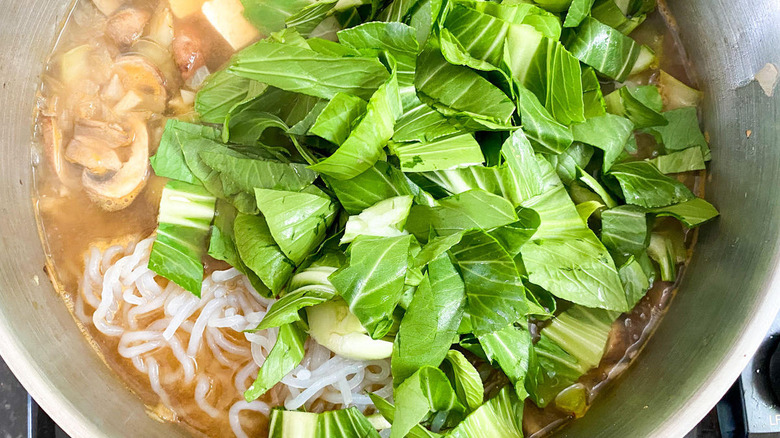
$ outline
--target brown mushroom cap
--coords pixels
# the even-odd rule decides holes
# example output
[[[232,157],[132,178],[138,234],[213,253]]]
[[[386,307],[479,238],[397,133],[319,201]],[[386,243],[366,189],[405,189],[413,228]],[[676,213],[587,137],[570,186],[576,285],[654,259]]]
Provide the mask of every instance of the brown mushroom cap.
[[[161,114],[166,109],[167,95],[164,79],[160,72],[150,61],[143,57],[134,55],[129,55],[118,58],[112,68],[112,72],[111,76],[117,75],[124,90],[129,93],[135,93],[141,100],[136,107],[139,110],[146,110]]]
[[[121,47],[128,47],[134,43],[143,33],[145,27],[152,15],[148,11],[136,8],[129,7],[118,10],[110,16],[106,22],[106,33]]]
[[[119,211],[129,206],[145,186],[149,177],[149,136],[146,124],[142,121],[136,119],[131,122],[134,136],[131,146],[130,158],[123,164],[119,170],[109,177],[103,178],[85,169],[82,178],[83,185],[91,199],[106,211]]]

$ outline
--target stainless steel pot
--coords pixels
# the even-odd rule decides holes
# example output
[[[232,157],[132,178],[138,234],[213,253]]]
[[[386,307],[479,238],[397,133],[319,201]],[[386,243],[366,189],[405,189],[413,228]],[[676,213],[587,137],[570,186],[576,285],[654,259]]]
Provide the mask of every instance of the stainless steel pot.
[[[566,437],[679,437],[686,433],[710,410],[742,370],[780,308],[780,108],[780,89],[772,99],[751,79],[767,63],[780,64],[780,7],[777,0],[669,0],[671,12],[678,20],[681,38],[696,68],[707,96],[704,106],[705,125],[713,144],[712,178],[706,196],[721,210],[722,218],[702,229],[698,247],[679,293],[655,335],[621,382],[604,392],[587,416],[559,434]],[[47,279],[30,198],[31,189],[30,150],[35,93],[43,63],[69,6],[66,0],[0,1],[0,165],[0,353],[34,398],[73,438],[187,436],[178,427],[151,420],[140,401],[106,367],[86,341]]]

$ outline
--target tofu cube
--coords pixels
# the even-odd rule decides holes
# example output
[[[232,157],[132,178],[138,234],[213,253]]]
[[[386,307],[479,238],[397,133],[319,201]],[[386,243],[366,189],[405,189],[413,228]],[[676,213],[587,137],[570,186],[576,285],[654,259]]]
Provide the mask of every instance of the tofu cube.
[[[256,28],[243,16],[243,6],[239,0],[209,0],[204,3],[202,7],[203,13],[211,24],[217,31],[231,46],[234,50],[238,50],[248,45],[252,42],[258,39],[260,35]]]

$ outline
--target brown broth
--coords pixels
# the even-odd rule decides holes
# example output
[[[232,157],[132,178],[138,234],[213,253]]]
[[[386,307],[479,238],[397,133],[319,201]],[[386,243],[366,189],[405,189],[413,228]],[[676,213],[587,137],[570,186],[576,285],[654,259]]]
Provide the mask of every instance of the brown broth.
[[[57,122],[66,141],[72,134],[74,114],[84,103],[96,99],[98,82],[107,80],[107,71],[120,49],[103,34],[104,18],[87,0],[79,0],[65,26],[47,66],[38,101],[37,137],[42,154],[34,166],[36,185],[35,201],[52,280],[71,309],[84,271],[84,255],[91,246],[98,245],[104,247],[149,235],[155,230],[157,209],[165,179],[153,175],[130,208],[110,214],[95,205],[79,183],[80,167],[65,161],[60,166],[46,145],[43,130],[48,119]],[[584,375],[579,382],[589,389],[591,401],[604,386],[613,382],[638,354],[664,312],[675,290],[675,285],[657,281],[652,289],[633,311],[622,316],[613,324],[607,351],[599,367]],[[148,378],[117,353],[117,340],[103,335],[91,325],[82,326],[85,334],[106,363],[149,407],[150,414],[167,420],[184,422],[195,435],[218,437],[233,436],[223,417],[215,421],[192,404],[192,387],[171,392],[174,413],[163,407],[158,396],[150,389]],[[660,13],[654,13],[631,36],[652,48],[660,55],[660,68],[691,85],[684,57],[671,30]],[[101,54],[92,68],[96,82],[73,88],[65,87],[60,80],[60,65],[64,52],[83,44],[98,48]],[[175,19],[174,28],[195,28],[204,34],[207,67],[213,72],[226,62],[233,50],[209,25],[202,14],[197,13],[185,19]],[[537,438],[548,435],[572,418],[550,406],[540,410],[530,400],[526,402],[523,424],[525,435]],[[218,364],[201,361],[197,366],[206,367],[214,378],[214,387],[229,389],[219,396],[221,408],[227,409],[237,395],[230,393],[232,376],[236,370],[228,370]],[[192,111],[192,104],[175,103],[163,114],[152,115],[148,122],[154,150],[160,137],[165,120],[170,117],[185,116]],[[640,150],[636,158],[652,157],[658,152],[653,137],[641,135],[638,140]],[[160,5],[158,0],[137,0],[129,3],[155,12]],[[682,180],[701,193],[703,178],[687,176]],[[638,83],[654,83],[657,69],[633,79]],[[255,436],[260,436],[266,428],[264,420],[256,419]],[[168,93],[175,96],[181,84],[171,80]],[[692,250],[696,232],[687,232],[687,244]],[[497,386],[506,380],[495,377],[486,386]],[[492,374],[483,367],[484,375]],[[159,358],[164,367],[165,358]],[[234,339],[238,343],[246,340]]]

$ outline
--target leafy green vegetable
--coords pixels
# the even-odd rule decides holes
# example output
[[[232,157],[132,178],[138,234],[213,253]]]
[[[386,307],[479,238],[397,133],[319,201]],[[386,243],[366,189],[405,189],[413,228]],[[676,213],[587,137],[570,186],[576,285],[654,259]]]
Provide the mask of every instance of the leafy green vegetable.
[[[706,167],[704,156],[701,148],[693,147],[665,155],[661,155],[649,161],[655,165],[661,173],[667,174],[680,173],[699,170],[704,170]]]
[[[213,170],[203,159],[201,155],[211,151],[221,155],[228,155],[234,158],[246,158],[245,154],[229,148],[217,140],[219,132],[212,128],[171,120],[166,125],[158,154],[153,159],[153,167],[161,171],[160,175],[179,180],[186,181],[200,182],[210,193],[219,198],[228,200],[243,211],[252,212],[256,209],[252,206],[251,198],[241,191],[240,185],[256,182],[242,180],[241,170],[231,169],[226,172],[226,177],[224,181],[221,173]],[[251,148],[251,152],[254,158],[266,159],[270,158],[262,148]],[[266,177],[265,182],[272,182],[274,178]],[[231,176],[235,177],[238,181],[228,179]],[[219,158],[220,162],[228,158]],[[284,181],[291,182],[286,177]]]
[[[573,137],[571,131],[564,125],[556,121],[542,105],[531,91],[521,87],[517,91],[517,108],[523,124],[523,130],[529,139],[539,152],[557,154],[561,153],[567,149],[573,142]]]
[[[453,234],[431,238],[427,244],[423,246],[420,252],[414,257],[414,267],[419,269],[423,267],[451,249],[453,247],[460,242],[464,232],[459,232]]]
[[[569,185],[580,176],[581,170],[587,167],[594,155],[594,149],[587,145],[580,143],[575,143],[566,151],[560,155],[548,156],[547,159],[553,167],[555,167],[556,172],[560,179],[564,184]]]
[[[149,159],[156,174],[160,176],[193,184],[197,184],[199,180],[194,171],[189,168],[183,149],[183,145],[199,144],[201,142],[211,145],[220,137],[220,133],[212,127],[196,125],[171,119],[167,121],[159,147],[156,154]]]
[[[511,256],[516,257],[521,251],[523,245],[535,234],[539,227],[541,222],[539,215],[533,210],[520,207],[517,211],[519,220],[511,224],[505,225],[490,231],[491,236],[497,239],[501,245]]]
[[[244,16],[256,27],[264,34],[269,34],[281,30],[285,27],[286,20],[310,4],[313,0],[241,0],[244,10]]]
[[[617,179],[627,203],[647,208],[663,207],[691,200],[695,198],[692,192],[683,184],[677,180],[664,175],[650,162],[641,161],[613,165],[608,174]]]
[[[402,23],[392,22],[387,23],[371,22],[340,31],[338,35],[341,43],[359,50],[365,53],[371,51],[384,51],[390,54],[397,63],[397,74],[400,97],[404,109],[409,109],[419,104],[414,85],[414,81],[417,55],[419,51],[419,46],[414,28]]]
[[[264,189],[255,189],[258,207],[266,219],[269,230],[282,251],[295,265],[299,264],[324,240],[327,229],[335,218],[336,208],[331,199],[323,193],[317,194]]]
[[[301,35],[308,37],[326,18],[336,5],[339,0],[316,0],[316,1],[304,7],[286,19],[285,22],[288,28],[293,28],[298,31]]]
[[[334,272],[335,268],[325,266],[309,267],[293,276],[288,287],[289,292],[284,295],[277,301],[273,303],[259,325],[254,331],[268,329],[274,327],[279,327],[285,324],[292,323],[300,320],[299,311],[307,307],[311,307],[329,300],[336,296],[336,291],[327,277]]]
[[[387,421],[393,422],[395,417],[395,407],[385,399],[378,396],[370,392],[369,396],[377,409]],[[427,429],[421,424],[415,424],[405,437],[410,438],[440,438],[444,435],[433,432]]]
[[[148,265],[152,271],[172,281],[193,294],[200,297],[203,274],[202,258],[206,252],[210,224],[214,216],[216,199],[207,192],[203,187],[178,181],[170,181],[163,190],[158,221],[157,234],[152,248]]]
[[[698,117],[696,108],[691,107],[677,109],[663,113],[663,115],[668,122],[668,125],[654,127],[652,130],[667,151],[678,151],[698,146],[701,150],[704,156],[705,161],[710,160],[710,151],[706,140],[699,127]]]
[[[669,216],[677,218],[686,226],[690,228],[699,226],[717,217],[719,213],[710,203],[697,197],[696,199],[665,207],[650,209],[648,211],[659,216]]]
[[[572,125],[572,131],[574,140],[580,142],[596,147],[604,151],[604,163],[603,167],[606,172],[616,161],[625,148],[626,143],[633,134],[634,126],[632,122],[625,118],[611,114],[607,114],[603,116],[591,118],[581,124]]]
[[[465,67],[452,65],[445,60],[436,46],[429,44],[418,57],[416,69],[415,84],[421,99],[446,116],[455,118],[462,123],[475,122],[477,127],[483,127],[503,129],[510,125],[510,119],[515,111],[515,106],[506,94],[475,72]]]
[[[389,22],[398,21],[404,21],[411,12],[413,7],[418,6],[419,0],[396,0],[391,2],[379,16],[380,20]]]
[[[391,149],[399,158],[402,171],[407,172],[422,172],[451,169],[484,163],[484,158],[480,146],[471,134],[463,134],[455,136],[442,138],[429,142],[395,144]]]
[[[628,309],[615,265],[604,246],[582,220],[562,184],[558,183],[554,188],[523,203],[523,207],[535,210],[540,216],[541,224],[531,240],[522,246],[521,254],[531,282],[542,287],[556,296],[582,305],[624,311]],[[558,179],[550,168],[545,171],[548,178]]]
[[[326,178],[326,180],[335,193],[343,208],[350,214],[357,214],[383,200],[400,196],[413,195],[402,172],[396,168],[383,161],[379,161],[375,165],[359,175],[349,180],[341,180],[333,178]]]
[[[534,348],[541,372],[535,374],[535,390],[529,395],[539,407],[544,407],[554,400],[555,396],[564,389],[575,382],[585,373],[598,365],[604,353],[612,323],[618,317],[615,313],[597,309],[590,309],[580,306],[574,306],[553,319],[551,324],[542,330],[540,340],[535,344]]]
[[[566,16],[563,26],[566,27],[578,27],[582,22],[590,13],[595,0],[573,0]]]
[[[518,218],[511,203],[505,199],[476,188],[441,200],[433,207],[418,205],[413,206],[407,223],[407,229],[421,241],[426,239],[431,228],[439,235],[447,235],[474,228],[490,229],[516,222]]]
[[[248,277],[250,282],[257,292],[263,296],[267,297],[271,297],[271,292],[253,271],[248,268],[241,259],[235,242],[234,223],[237,211],[233,206],[226,202],[221,200],[217,200],[213,227],[211,233],[208,252],[209,256],[226,262]]]
[[[656,65],[656,55],[627,36],[654,9],[655,0],[242,0],[245,14],[266,38],[238,52],[225,68],[208,78],[196,97],[197,120],[206,125],[169,120],[152,164],[156,174],[196,189],[210,205],[193,220],[185,208],[161,208],[161,229],[185,244],[182,252],[167,251],[163,267],[177,269],[193,291],[203,275],[201,261],[213,216],[208,254],[242,271],[260,295],[276,299],[256,330],[279,330],[278,338],[246,399],[260,397],[300,363],[307,336],[340,357],[364,361],[390,358],[394,382],[393,404],[371,393],[377,412],[368,419],[354,409],[320,413],[274,411],[271,436],[379,436],[374,427],[399,438],[506,438],[522,436],[523,399],[530,397],[540,408],[552,403],[564,414],[579,416],[587,409],[587,391],[577,380],[600,363],[613,321],[641,301],[657,277],[672,282],[687,254],[682,231],[715,218],[718,212],[679,181],[664,174],[703,170],[710,154],[695,108],[701,95],[662,71],[655,86],[619,83]],[[485,403],[484,396],[499,389],[485,384],[469,353],[503,371],[510,384]],[[539,328],[541,338],[534,345],[528,321],[548,321]],[[657,144],[644,144],[648,134]]]
[[[594,5],[591,12],[592,16],[607,25],[616,29],[627,36],[642,23],[647,19],[645,14],[630,15],[629,10],[631,5],[626,0],[597,0]]]
[[[628,205],[624,205],[607,210],[602,213],[602,226],[601,239],[605,246],[614,254],[621,255],[624,259],[632,255],[638,255],[646,249],[648,233],[646,215],[644,210],[638,207]]]
[[[224,141],[253,145],[258,142],[268,129],[278,129],[282,131],[293,131],[287,126],[294,126],[310,116],[313,111],[322,105],[322,100],[316,97],[283,90],[269,86],[264,92],[233,107],[224,119],[222,136]]]
[[[519,204],[521,195],[517,191],[514,177],[510,173],[507,166],[501,166],[487,167],[478,165],[461,168],[424,173],[425,178],[448,193],[459,194],[475,189],[480,189],[498,196],[504,197],[513,204]]]
[[[477,337],[489,361],[499,366],[515,387],[518,398],[524,400],[534,388],[526,389],[526,375],[531,366],[536,362],[531,335],[527,330],[509,325],[503,329]]]
[[[634,88],[630,86],[626,86],[606,96],[607,110],[611,113],[626,117],[633,122],[637,128],[643,128],[663,126],[669,124],[665,116],[660,113],[662,104],[660,95],[656,86],[642,86]]]
[[[619,269],[620,277],[625,289],[628,302],[633,308],[646,294],[651,285],[651,280],[647,275],[642,266],[637,260],[632,257]]]
[[[602,116],[606,114],[606,104],[596,72],[592,67],[588,67],[582,69],[582,80],[584,107],[585,115],[586,119]]]
[[[528,313],[529,307],[526,297],[526,292],[519,273],[513,259],[495,238],[483,231],[473,231],[465,234],[458,244],[454,246],[451,253],[462,275],[466,290],[466,299],[465,314],[468,318],[472,330],[477,336],[495,331],[519,320]]]
[[[472,411],[477,409],[482,405],[484,396],[484,387],[479,373],[474,366],[463,354],[457,350],[451,350],[447,352],[446,359],[442,366],[452,383],[456,393],[462,404]]]
[[[446,356],[455,337],[462,317],[465,298],[464,282],[446,255],[441,255],[429,264],[427,273],[418,287],[402,321],[395,341],[391,363],[394,381],[400,383],[424,366],[439,366]]]
[[[348,304],[351,312],[356,315],[373,339],[382,338],[391,328],[393,321],[392,314],[401,297],[408,266],[408,255],[411,242],[411,235],[378,238],[367,236],[358,236],[349,247],[350,255],[349,264],[341,268],[328,278]]]
[[[267,223],[263,217],[243,214],[238,214],[234,223],[235,242],[239,255],[246,266],[255,273],[270,290],[277,296],[292,275],[295,263],[286,257],[274,240]]]
[[[616,30],[592,17],[586,17],[565,45],[573,55],[585,64],[589,65],[605,76],[621,82],[627,78],[639,56],[641,46],[632,39],[622,34]]]
[[[502,389],[497,396],[488,401],[468,416],[454,429],[447,435],[453,438],[515,438],[523,436],[522,425],[523,403],[507,386]]]
[[[348,243],[354,240],[357,236],[361,235],[381,237],[392,237],[406,234],[403,230],[412,205],[413,197],[409,195],[405,196],[391,198],[381,201],[371,207],[364,210],[358,216],[350,216],[346,224],[344,236],[341,239],[340,243]]]
[[[594,215],[597,212],[605,208],[605,205],[598,201],[593,200],[576,204],[576,208],[579,215],[583,221],[587,223],[590,217]]]
[[[664,108],[669,111],[685,107],[697,107],[700,103],[703,97],[703,93],[687,85],[663,70],[660,70],[658,80],[658,86],[660,91],[663,96]]]
[[[309,131],[310,133],[321,137],[337,145],[343,144],[347,139],[358,121],[366,114],[367,106],[367,102],[358,97],[343,93],[338,93],[334,97],[317,117],[316,121]]]
[[[352,94],[363,99],[368,99],[389,77],[387,70],[377,58],[365,57],[340,57],[322,54],[306,48],[267,40],[263,40],[244,49],[235,55],[228,71],[233,74],[267,84],[285,90],[330,99],[340,92]]]
[[[306,339],[306,333],[294,324],[285,324],[279,328],[279,332],[275,343],[259,370],[257,378],[244,394],[245,400],[250,401],[255,400],[267,392],[285,376],[299,365],[304,355],[304,343]]]
[[[659,264],[662,281],[674,282],[677,277],[677,265],[685,261],[687,253],[684,244],[684,237],[680,229],[671,229],[656,230],[651,233],[650,242],[648,249],[648,253],[650,257]]]
[[[221,185],[222,196],[229,199],[232,204],[243,213],[254,214],[258,211],[255,199],[255,188],[278,190],[299,191],[310,185],[317,178],[317,174],[307,169],[305,165],[294,163],[290,164],[267,160],[260,160],[238,154],[228,154],[223,151],[211,150],[204,150],[198,154],[202,164],[212,169],[212,174],[218,175]]]
[[[427,366],[421,368],[410,377],[398,385],[394,393],[396,408],[390,438],[403,438],[416,425],[431,412],[443,413],[448,417],[452,417],[458,420],[462,419],[466,408],[460,403],[445,374],[438,368]]]
[[[311,169],[337,179],[349,179],[359,175],[371,167],[381,158],[385,144],[392,138],[395,121],[400,117],[402,111],[397,79],[395,71],[392,76],[381,86],[368,102],[366,114],[335,153],[326,159],[312,166]]]
[[[221,70],[209,76],[206,80],[196,96],[195,107],[203,122],[222,124],[229,113],[238,105],[244,103],[249,99],[253,98],[265,91],[267,85],[242,77],[233,75],[225,70]]]
[[[391,356],[393,348],[393,343],[382,339],[371,339],[358,317],[353,314],[345,302],[341,298],[337,298],[305,309],[309,326],[309,334],[313,340],[340,356],[351,359],[363,361],[384,359]]]
[[[506,61],[514,79],[534,93],[555,120],[564,125],[585,121],[580,62],[559,41],[543,37],[536,48],[530,41],[536,41],[538,36],[531,36],[535,31],[523,26],[518,26],[507,35],[510,44],[505,55],[509,57]]]
[[[581,183],[598,196],[597,202],[603,202],[607,208],[617,207],[617,203],[613,199],[606,190],[595,177],[579,168],[578,170],[578,179]],[[568,188],[571,192],[572,199],[579,202],[575,185],[573,185]]]
[[[440,138],[461,132],[456,126],[434,109],[425,104],[421,103],[419,105],[407,110],[401,118],[397,121],[393,138],[394,142],[414,142],[433,141]]]
[[[327,438],[379,438],[379,434],[368,419],[355,407],[340,410],[326,411],[318,414],[298,411],[287,411],[279,409],[272,409],[269,428],[269,438],[295,438],[304,437]]]

